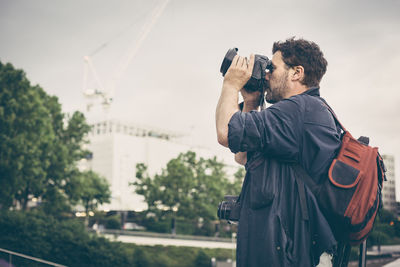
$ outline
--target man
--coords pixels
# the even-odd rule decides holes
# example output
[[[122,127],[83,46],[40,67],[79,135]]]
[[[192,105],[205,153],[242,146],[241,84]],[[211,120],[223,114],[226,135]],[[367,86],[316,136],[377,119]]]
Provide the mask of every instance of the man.
[[[218,142],[235,153],[235,160],[246,166],[246,176],[240,199],[241,205],[237,246],[237,266],[317,266],[331,266],[331,255],[334,251],[336,242],[328,223],[322,214],[314,197],[295,170],[294,165],[298,164],[318,183],[325,181],[329,166],[340,147],[340,129],[336,126],[332,116],[319,97],[319,84],[326,71],[327,63],[318,45],[307,40],[290,38],[284,42],[276,42],[273,46],[272,68],[265,78],[268,85],[265,96],[266,101],[272,104],[268,109],[259,110],[260,97],[265,97],[259,92],[246,92],[243,87],[251,76],[254,63],[254,55],[250,55],[250,61],[237,55],[225,75],[221,94],[216,111],[216,123]],[[243,110],[239,111],[238,100],[239,90],[244,100]]]

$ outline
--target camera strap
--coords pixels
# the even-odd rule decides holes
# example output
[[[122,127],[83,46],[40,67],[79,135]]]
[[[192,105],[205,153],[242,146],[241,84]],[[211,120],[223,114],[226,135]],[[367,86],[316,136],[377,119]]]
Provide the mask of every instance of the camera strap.
[[[261,95],[259,105],[261,110],[264,110],[266,108],[265,95],[265,86],[263,86],[262,94]]]

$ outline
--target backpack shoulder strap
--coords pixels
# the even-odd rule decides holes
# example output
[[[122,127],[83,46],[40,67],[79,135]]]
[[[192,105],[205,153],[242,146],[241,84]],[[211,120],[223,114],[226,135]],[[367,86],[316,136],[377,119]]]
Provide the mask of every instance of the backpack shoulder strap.
[[[318,98],[321,99],[321,100],[326,106],[330,112],[333,116],[336,123],[339,124],[343,131],[345,132],[347,131],[340,121],[339,120],[336,115],[334,111],[333,110],[326,101],[326,100],[321,97]]]
[[[316,192],[317,191],[319,186],[310,176],[299,163],[297,163],[293,165],[293,167],[297,175],[295,176],[297,177],[301,177],[305,184],[306,184],[315,196]]]

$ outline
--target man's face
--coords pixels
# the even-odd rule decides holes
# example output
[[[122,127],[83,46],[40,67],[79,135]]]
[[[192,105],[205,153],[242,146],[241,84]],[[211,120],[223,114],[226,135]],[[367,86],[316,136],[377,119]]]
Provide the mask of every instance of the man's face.
[[[272,58],[272,62],[273,70],[271,74],[271,72],[267,73],[266,77],[265,77],[268,82],[268,87],[266,90],[266,94],[265,98],[267,102],[272,104],[276,103],[285,98],[289,90],[288,77],[289,69],[282,59],[282,55],[280,51],[277,51]]]

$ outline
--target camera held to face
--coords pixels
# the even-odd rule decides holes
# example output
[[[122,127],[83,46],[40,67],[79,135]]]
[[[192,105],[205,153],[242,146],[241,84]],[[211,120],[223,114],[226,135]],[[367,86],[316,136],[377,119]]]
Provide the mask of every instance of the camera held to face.
[[[252,75],[249,81],[245,84],[244,89],[249,92],[259,91],[262,92],[269,86],[265,79],[266,71],[271,69],[272,65],[270,61],[267,56],[261,55],[256,54],[254,64]],[[221,65],[220,71],[224,77],[231,64],[233,59],[237,54],[238,48],[229,49],[225,56]]]
[[[219,219],[221,219],[231,221],[238,221],[240,217],[240,211],[241,207],[239,202],[237,202],[238,198],[238,196],[233,196],[227,195],[224,197],[224,201],[220,202],[218,208],[217,215]]]

